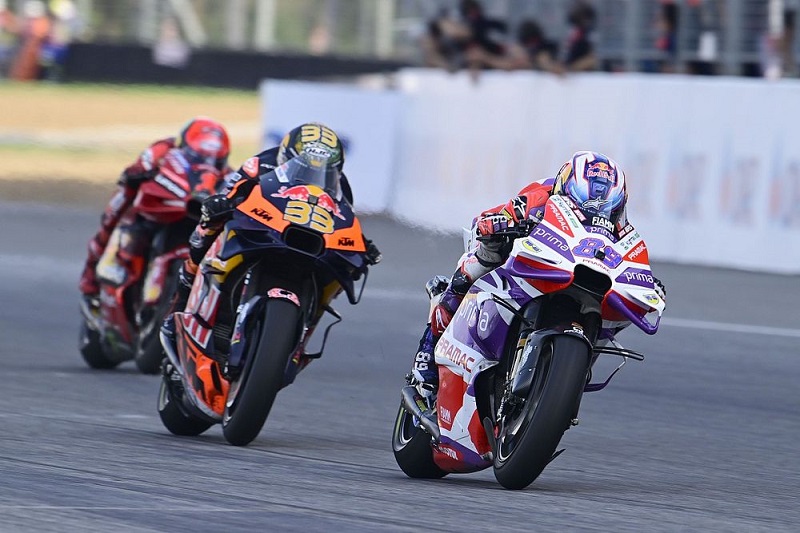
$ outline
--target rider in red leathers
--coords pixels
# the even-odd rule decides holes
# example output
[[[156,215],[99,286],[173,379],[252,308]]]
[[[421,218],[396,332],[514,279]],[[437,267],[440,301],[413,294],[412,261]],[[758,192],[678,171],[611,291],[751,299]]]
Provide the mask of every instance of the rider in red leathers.
[[[613,160],[602,154],[594,152],[576,152],[561,168],[556,177],[534,182],[524,188],[510,201],[483,212],[472,222],[473,235],[480,237],[476,245],[462,256],[456,270],[431,313],[429,322],[421,338],[414,362],[412,373],[419,394],[424,397],[434,394],[438,387],[438,371],[434,356],[435,346],[474,281],[502,264],[508,257],[510,250],[503,239],[491,239],[497,234],[524,221],[538,223],[543,218],[545,206],[549,197],[555,194],[567,197],[577,209],[581,211],[594,231],[602,232],[615,239],[628,224],[626,213],[627,193],[624,173]],[[663,298],[665,294],[663,284],[656,279],[656,289]],[[428,290],[437,290],[435,285]]]
[[[230,146],[228,135],[224,127],[219,123],[207,117],[196,117],[189,121],[183,128],[177,138],[171,137],[159,140],[144,150],[137,160],[123,171],[118,182],[118,190],[111,199],[102,216],[100,229],[89,242],[87,259],[79,283],[79,289],[86,299],[90,299],[98,295],[99,287],[96,275],[96,267],[108,244],[110,236],[124,214],[131,207],[141,184],[156,177],[165,159],[169,154],[186,167],[197,164],[209,164],[222,173],[228,173],[232,171],[227,165]],[[145,255],[150,246],[150,240],[156,228],[152,222],[139,218],[128,229],[124,245],[120,247],[119,255],[122,260]]]

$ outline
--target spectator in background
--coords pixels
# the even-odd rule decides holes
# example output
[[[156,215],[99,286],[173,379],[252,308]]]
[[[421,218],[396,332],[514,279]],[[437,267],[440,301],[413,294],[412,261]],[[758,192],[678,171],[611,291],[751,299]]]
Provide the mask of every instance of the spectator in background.
[[[660,57],[655,66],[646,67],[645,71],[671,73],[676,71],[677,47],[678,7],[675,2],[670,1],[668,2],[663,2],[658,12],[658,18],[656,22],[656,27],[657,37],[655,43],[655,48],[659,51]]]
[[[51,33],[51,23],[45,5],[41,0],[26,0],[23,10],[24,18],[21,27],[20,46],[12,64],[10,75],[12,79],[22,81],[37,80],[40,75],[40,56],[42,48]]]
[[[190,60],[191,50],[189,46],[182,38],[176,21],[171,17],[163,20],[160,26],[158,39],[154,45],[152,51],[153,63],[157,65],[173,68],[184,68]]]
[[[79,26],[76,7],[72,0],[51,0],[49,5],[50,23],[50,32],[43,44],[40,53],[41,78],[53,81],[59,81],[62,77],[69,46],[78,30]]]
[[[16,17],[7,4],[7,0],[0,0],[0,78],[6,78],[16,51],[19,28]]]
[[[470,40],[471,34],[470,29],[463,23],[449,16],[447,11],[442,10],[437,17],[429,21],[421,43],[422,47],[425,66],[443,68],[450,71],[454,71],[464,66],[464,52]]]
[[[556,43],[546,38],[538,22],[532,19],[527,19],[520,24],[517,33],[517,41],[506,46],[506,53],[501,56],[494,56],[485,52],[479,56],[473,52],[472,61],[479,61],[481,66],[491,68],[508,70],[529,69],[544,71],[562,75],[564,69],[557,60],[558,47]]]
[[[574,72],[595,70],[597,66],[597,59],[591,37],[591,33],[594,29],[596,22],[596,12],[590,4],[583,0],[578,0],[572,6],[568,13],[567,21],[571,28],[567,43],[566,52],[564,63],[567,70]]]

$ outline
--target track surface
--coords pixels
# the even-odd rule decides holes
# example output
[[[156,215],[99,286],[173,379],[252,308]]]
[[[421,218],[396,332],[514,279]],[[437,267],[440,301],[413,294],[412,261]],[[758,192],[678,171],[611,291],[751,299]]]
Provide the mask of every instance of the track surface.
[[[423,234],[382,218],[365,218],[365,232],[379,243],[386,259],[372,273],[362,304],[337,303],[346,320],[333,333],[326,355],[307,369],[292,386],[279,395],[265,429],[251,447],[237,448],[226,445],[217,426],[199,438],[175,438],[163,428],[155,410],[158,377],[138,375],[130,362],[114,371],[90,371],[75,349],[78,323],[76,282],[87,242],[98,221],[99,212],[30,204],[0,203],[0,350],[3,376],[0,449],[0,531],[417,531],[427,526],[437,530],[638,531],[796,531],[800,522],[800,408],[797,304],[800,294],[796,278],[667,265],[655,269],[669,287],[667,321],[656,337],[626,331],[622,343],[648,353],[645,363],[629,363],[607,390],[584,398],[580,425],[567,433],[562,443],[567,449],[527,491],[503,491],[489,471],[428,482],[407,479],[395,465],[389,440],[404,374],[408,371],[426,309],[423,284],[434,273],[448,274],[459,253],[460,239]]]

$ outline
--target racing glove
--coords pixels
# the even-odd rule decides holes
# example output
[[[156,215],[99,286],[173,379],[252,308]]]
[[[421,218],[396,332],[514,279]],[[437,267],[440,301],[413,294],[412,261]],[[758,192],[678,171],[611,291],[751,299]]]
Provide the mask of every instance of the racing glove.
[[[488,214],[480,217],[476,224],[477,232],[479,236],[486,237],[490,236],[507,229],[511,220],[509,217],[503,214]]]
[[[653,276],[655,292],[664,302],[666,305],[666,290],[664,285],[662,281],[654,276]]]
[[[235,203],[224,194],[218,194],[208,197],[202,204],[201,210],[200,227],[207,228],[217,226],[222,222],[226,221],[235,208]]]
[[[382,259],[382,254],[372,240],[364,238],[366,249],[365,256],[365,260],[368,265],[375,265],[379,263]]]

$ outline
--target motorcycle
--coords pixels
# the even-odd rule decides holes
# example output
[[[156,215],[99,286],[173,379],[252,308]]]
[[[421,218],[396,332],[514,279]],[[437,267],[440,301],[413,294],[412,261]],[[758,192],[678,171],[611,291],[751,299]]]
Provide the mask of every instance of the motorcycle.
[[[497,481],[507,489],[522,489],[530,485],[563,450],[556,451],[565,431],[578,423],[578,411],[584,393],[603,390],[628,359],[643,361],[643,354],[623,348],[613,338],[614,332],[631,322],[649,335],[656,334],[665,303],[654,287],[646,243],[630,224],[614,236],[610,222],[587,218],[575,204],[563,196],[552,196],[545,205],[542,222],[510,228],[505,237],[512,251],[504,264],[475,281],[434,349],[440,383],[437,394],[424,399],[417,391],[415,379],[408,375],[393,431],[393,450],[396,461],[405,474],[413,478],[440,478],[450,473],[470,473],[492,467]],[[592,381],[592,371],[599,355],[622,356],[622,362],[604,380]],[[449,280],[440,276],[428,283],[433,305]]]
[[[351,304],[358,304],[367,279],[366,246],[359,221],[348,204],[337,200],[338,174],[317,165],[312,154],[303,153],[261,177],[243,201],[236,208],[201,263],[184,312],[175,312],[176,344],[162,334],[162,344],[167,355],[158,400],[158,412],[165,427],[174,434],[194,436],[221,422],[224,438],[232,445],[245,446],[257,437],[265,423],[279,390],[293,382],[298,372],[323,352],[330,329],[342,319],[329,303],[343,290]],[[317,353],[307,353],[308,340],[326,312],[332,321],[324,330],[321,347]]]
[[[224,177],[215,168],[205,165],[189,165],[170,153],[156,176],[142,183],[131,205],[113,231],[106,249],[97,264],[96,271],[100,288],[99,297],[91,301],[81,300],[81,319],[79,349],[85,361],[91,368],[108,369],[132,359],[140,371],[147,374],[158,374],[163,357],[158,334],[160,326],[169,308],[176,286],[176,274],[181,264],[189,255],[188,238],[199,220],[201,201],[224,188]],[[147,256],[120,254],[132,231],[141,231],[144,224],[154,233]]]

